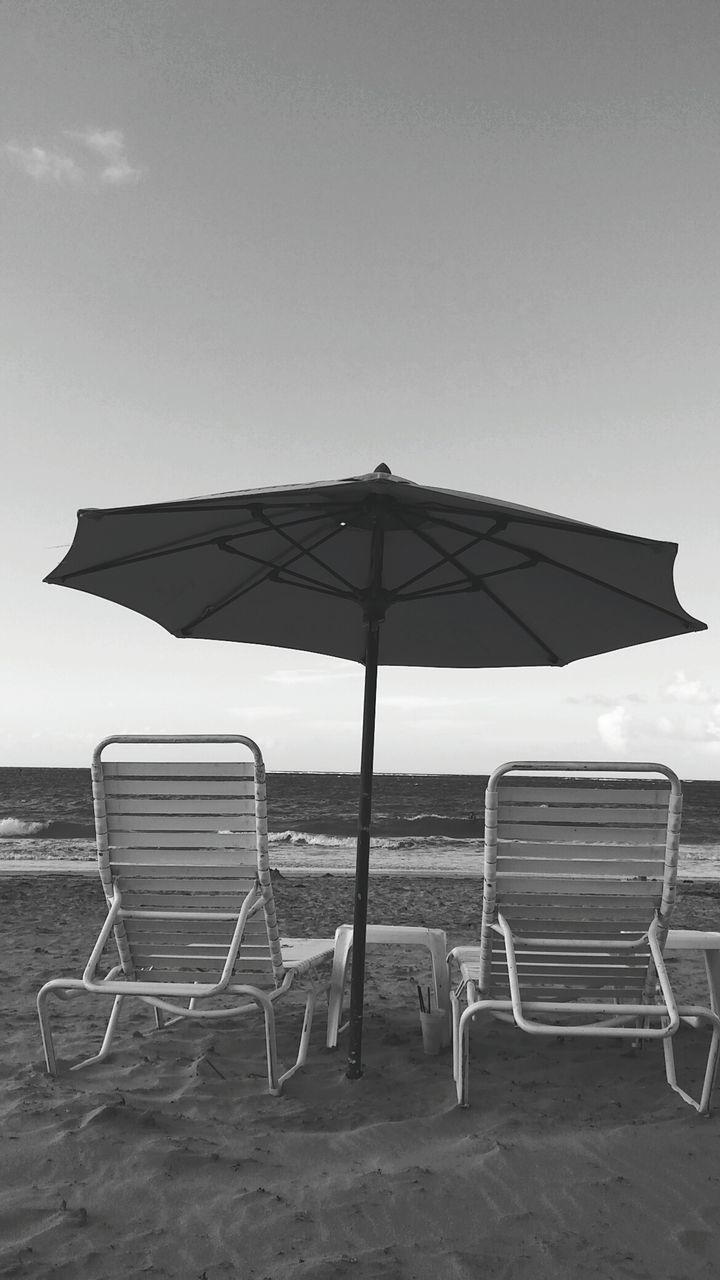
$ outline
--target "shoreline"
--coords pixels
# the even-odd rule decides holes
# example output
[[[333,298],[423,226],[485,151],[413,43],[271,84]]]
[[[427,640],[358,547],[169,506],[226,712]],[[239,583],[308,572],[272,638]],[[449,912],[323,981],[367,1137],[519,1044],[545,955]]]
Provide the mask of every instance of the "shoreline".
[[[0,859],[0,878],[19,876],[38,877],[46,875],[61,876],[98,876],[97,861],[57,859]],[[465,880],[473,882],[483,881],[483,871],[433,869],[429,870],[390,870],[371,866],[371,878],[407,880]],[[345,880],[354,879],[354,869],[311,867],[271,867],[271,873],[283,879],[326,878]],[[678,874],[677,885],[717,885],[720,891],[720,876],[715,877],[684,872]]]

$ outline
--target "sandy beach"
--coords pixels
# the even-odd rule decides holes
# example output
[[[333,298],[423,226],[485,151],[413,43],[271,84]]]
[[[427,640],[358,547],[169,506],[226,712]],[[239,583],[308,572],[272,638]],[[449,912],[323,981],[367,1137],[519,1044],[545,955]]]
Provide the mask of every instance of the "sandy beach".
[[[715,1277],[720,1267],[717,1209],[720,1202],[720,1119],[701,1119],[667,1087],[657,1044],[633,1054],[617,1042],[534,1040],[504,1026],[473,1033],[471,1109],[456,1109],[449,1053],[427,1058],[422,1051],[414,983],[427,978],[426,952],[388,948],[369,948],[363,1078],[351,1083],[345,1078],[345,1054],[324,1049],[325,1002],[319,1004],[307,1067],[289,1082],[281,1099],[266,1093],[262,1020],[253,1018],[222,1028],[186,1024],[158,1034],[143,1005],[125,1013],[112,1058],[86,1071],[51,1079],[45,1074],[34,1004],[37,989],[50,976],[79,976],[104,913],[97,879],[56,875],[0,877],[5,943],[2,954],[2,1192],[0,1276],[99,1280],[140,1276],[208,1280],[329,1280],[346,1276],[364,1280],[470,1280],[476,1276],[568,1280],[579,1277]],[[472,880],[375,878],[370,892],[371,921],[445,926],[450,946],[475,940],[480,885]],[[352,881],[338,877],[276,878],[276,896],[285,934],[325,937],[351,916]],[[82,999],[57,1011],[60,1053],[70,1059],[98,1042],[104,1001]],[[673,926],[719,928],[720,883],[683,882]],[[685,955],[668,962],[677,992],[682,999],[706,999],[702,959]],[[676,1044],[685,1082],[698,1083],[708,1043],[704,1032],[681,1031]],[[279,1047],[287,1062],[295,1045],[301,993],[279,1008]]]

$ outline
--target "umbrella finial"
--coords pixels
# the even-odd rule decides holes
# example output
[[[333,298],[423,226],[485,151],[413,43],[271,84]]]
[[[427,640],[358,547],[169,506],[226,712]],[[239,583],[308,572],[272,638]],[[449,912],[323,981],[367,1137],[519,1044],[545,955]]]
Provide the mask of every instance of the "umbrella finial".
[[[382,473],[380,474],[390,475],[392,474],[390,469],[386,463],[380,463],[375,467],[374,472],[375,474]]]

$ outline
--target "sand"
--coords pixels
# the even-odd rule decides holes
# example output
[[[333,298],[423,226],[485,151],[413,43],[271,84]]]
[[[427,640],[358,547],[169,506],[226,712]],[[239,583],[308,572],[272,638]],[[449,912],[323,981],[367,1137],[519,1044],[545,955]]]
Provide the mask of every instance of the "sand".
[[[473,1030],[470,1110],[456,1108],[449,1053],[429,1058],[422,1051],[414,983],[428,978],[426,951],[369,948],[363,1078],[351,1083],[345,1076],[345,1051],[324,1049],[324,1003],[319,1006],[307,1065],[276,1099],[266,1093],[262,1021],[251,1017],[229,1029],[188,1024],[158,1033],[143,1005],[124,1015],[113,1056],[105,1063],[55,1080],[45,1075],[34,1005],[36,991],[49,976],[79,975],[104,912],[99,885],[93,878],[40,875],[2,878],[2,1028],[0,1276],[85,1280],[152,1278],[272,1280],[470,1280],[479,1277],[575,1280],[579,1277],[694,1278],[720,1273],[720,1118],[701,1119],[666,1087],[659,1045],[634,1054],[617,1042],[535,1040],[508,1027]],[[374,921],[444,926],[451,945],[475,940],[478,881],[376,878],[371,885],[370,918]],[[352,882],[334,877],[278,878],[276,895],[286,934],[327,935],[351,915]],[[60,1052],[72,1058],[98,1042],[103,1001],[81,997],[67,1013],[57,1004]],[[683,885],[673,925],[720,929],[720,884]],[[679,1064],[686,1082],[699,1082],[708,1035],[686,1029],[677,1038]],[[702,963],[685,955],[669,964],[680,997],[705,1000]],[[279,1014],[279,1047],[285,1062],[294,1055],[300,995]]]

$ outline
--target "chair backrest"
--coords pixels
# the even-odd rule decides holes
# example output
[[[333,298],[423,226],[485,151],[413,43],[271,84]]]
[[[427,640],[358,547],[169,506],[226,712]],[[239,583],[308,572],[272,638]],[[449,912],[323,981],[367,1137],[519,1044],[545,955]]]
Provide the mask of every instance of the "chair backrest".
[[[649,950],[643,940],[655,914],[659,914],[664,939],[675,895],[682,799],[680,781],[668,767],[653,763],[569,762],[520,761],[501,765],[490,777],[486,794],[485,862],[480,974],[481,989],[503,996],[508,987],[504,942],[492,926],[501,912],[518,942],[518,965],[525,999],[596,999],[602,989],[612,988],[615,997],[640,998],[654,982]],[[555,942],[554,949],[532,947],[532,938]]]
[[[265,768],[259,747],[250,739],[240,735],[118,736],[108,737],[96,747],[91,766],[99,869],[108,903],[119,889],[123,909],[114,934],[126,977],[157,982],[216,982],[223,968],[237,920],[248,894],[253,894],[253,911],[246,924],[233,972],[233,981],[278,983],[284,971],[268,858]],[[150,747],[157,759],[109,760],[104,754],[110,746],[121,745],[123,756],[136,744]],[[231,744],[238,759],[212,758],[212,749]],[[199,747],[197,760],[176,759],[195,743]]]

